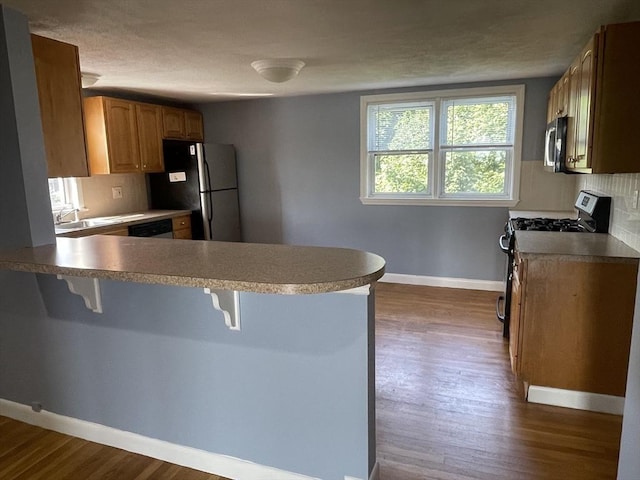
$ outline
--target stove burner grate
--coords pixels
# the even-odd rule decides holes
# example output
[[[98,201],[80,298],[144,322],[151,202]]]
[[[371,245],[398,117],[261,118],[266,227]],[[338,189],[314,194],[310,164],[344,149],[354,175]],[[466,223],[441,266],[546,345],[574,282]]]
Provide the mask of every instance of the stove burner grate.
[[[511,220],[512,230],[543,231],[574,232],[585,232],[587,231],[583,225],[581,225],[577,219],[563,218],[565,219],[537,218],[530,218],[518,217]]]

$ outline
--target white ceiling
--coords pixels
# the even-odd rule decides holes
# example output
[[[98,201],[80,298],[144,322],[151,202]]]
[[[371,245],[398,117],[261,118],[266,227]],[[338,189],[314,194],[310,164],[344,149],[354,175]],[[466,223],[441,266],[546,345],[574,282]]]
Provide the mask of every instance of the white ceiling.
[[[284,96],[409,86],[560,75],[599,25],[640,19],[640,0],[175,0],[0,0],[4,4],[28,15],[31,32],[75,44],[79,47],[82,71],[101,75],[95,88],[125,90],[190,102],[220,101],[246,94]],[[270,83],[260,77],[250,66],[251,61],[265,58],[298,58],[307,64],[298,77],[284,84]]]

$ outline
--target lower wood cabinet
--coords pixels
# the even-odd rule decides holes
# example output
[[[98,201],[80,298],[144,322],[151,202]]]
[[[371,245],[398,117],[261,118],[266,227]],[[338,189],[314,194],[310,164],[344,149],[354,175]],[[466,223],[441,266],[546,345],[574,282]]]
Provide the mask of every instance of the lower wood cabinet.
[[[128,236],[129,235],[128,230],[129,229],[125,227],[125,228],[120,227],[115,229],[102,232],[101,231],[100,234],[105,235]]]
[[[185,216],[175,217],[172,219],[173,239],[192,239],[191,221],[191,217],[188,215]]]
[[[585,261],[580,257],[539,256],[523,259],[516,253],[516,267],[513,279],[510,349],[513,372],[526,384],[618,396],[625,396],[638,267],[637,260],[615,259],[608,261]]]

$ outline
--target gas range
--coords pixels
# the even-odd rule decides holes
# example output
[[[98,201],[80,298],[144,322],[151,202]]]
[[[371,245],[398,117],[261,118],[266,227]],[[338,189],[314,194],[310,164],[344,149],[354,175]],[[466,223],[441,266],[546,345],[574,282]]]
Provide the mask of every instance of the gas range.
[[[611,204],[611,197],[598,195],[592,192],[585,191],[581,191],[574,205],[578,214],[577,218],[533,218],[517,217],[510,219],[505,228],[507,235],[511,237],[515,231],[541,231],[564,232],[607,233],[609,226],[609,220]]]

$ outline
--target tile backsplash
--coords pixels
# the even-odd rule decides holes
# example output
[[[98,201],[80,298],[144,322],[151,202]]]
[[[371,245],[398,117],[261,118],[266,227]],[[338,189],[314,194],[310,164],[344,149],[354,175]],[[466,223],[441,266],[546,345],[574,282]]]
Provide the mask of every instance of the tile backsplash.
[[[575,196],[581,190],[589,190],[612,197],[612,206],[609,233],[636,250],[640,250],[640,208],[634,208],[634,193],[640,189],[640,174],[604,174],[602,175],[577,175],[576,189]]]
[[[148,204],[145,174],[112,174],[110,175],[99,175],[77,179],[82,195],[85,210],[80,212],[79,217],[84,218],[106,216],[148,210]],[[122,187],[122,198],[113,199],[112,187]]]

